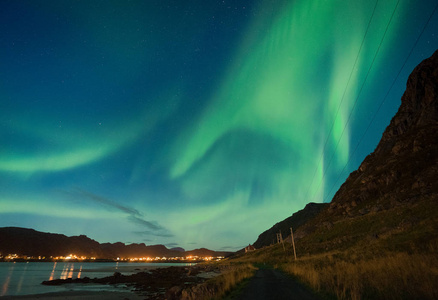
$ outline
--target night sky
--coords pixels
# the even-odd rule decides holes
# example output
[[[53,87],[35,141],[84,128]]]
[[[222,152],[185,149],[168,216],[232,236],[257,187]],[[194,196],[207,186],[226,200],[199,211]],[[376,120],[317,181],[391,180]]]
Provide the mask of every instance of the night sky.
[[[438,1],[336,1],[308,0],[270,1],[137,1],[1,0],[0,10],[0,226],[16,226],[69,235],[84,234],[100,242],[147,243],[192,249],[202,247],[218,250],[236,250],[255,241],[259,234],[311,202],[328,202],[347,177],[376,146],[384,130],[398,109],[408,76],[414,67],[438,48],[438,11],[431,16]]]

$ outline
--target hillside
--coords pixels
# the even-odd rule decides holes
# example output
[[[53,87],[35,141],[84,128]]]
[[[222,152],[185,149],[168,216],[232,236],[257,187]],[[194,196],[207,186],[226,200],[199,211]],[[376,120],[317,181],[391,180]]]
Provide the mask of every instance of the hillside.
[[[365,248],[372,245],[390,249],[425,249],[438,242],[438,155],[438,50],[430,58],[423,61],[413,70],[407,82],[406,90],[401,100],[401,106],[384,132],[381,140],[373,153],[367,156],[358,169],[350,174],[345,182],[336,193],[329,207],[316,217],[298,230],[297,237],[305,237],[303,242],[307,251],[320,251],[334,249],[344,249],[360,243]]]
[[[16,254],[32,256],[66,256],[72,253],[79,256],[94,257],[101,259],[112,259],[118,257],[128,258],[137,257],[185,257],[190,255],[195,256],[205,256],[207,252],[209,256],[228,256],[229,252],[218,252],[206,249],[193,250],[187,252],[182,249],[169,249],[162,245],[155,245],[147,246],[143,243],[126,245],[120,242],[116,243],[105,243],[101,244],[96,241],[89,238],[84,235],[68,237],[62,234],[46,233],[30,229],[14,227],[5,227],[0,229],[0,253],[5,254]]]
[[[433,56],[419,64],[413,71],[409,77],[400,108],[384,132],[382,138],[374,152],[364,159],[358,170],[352,173],[334,196],[331,206],[332,214],[354,215],[367,213],[371,210],[376,211],[393,207],[406,203],[413,203],[426,198],[437,199],[438,191],[438,132],[438,51]]]
[[[365,248],[378,245],[384,248],[399,249],[426,248],[438,241],[438,87],[438,50],[432,56],[419,64],[412,72],[408,79],[405,92],[401,100],[401,106],[384,132],[381,140],[373,153],[367,156],[357,170],[351,173],[335,195],[331,203],[324,206],[303,218],[304,222],[296,222],[308,209],[308,207],[274,226],[260,235],[256,243],[258,246],[270,244],[281,229],[284,239],[291,224],[296,230],[294,238],[300,240],[298,250],[307,253],[317,253],[323,251],[346,249],[355,245],[361,245]]]
[[[282,221],[277,223],[272,227],[261,234],[253,245],[257,249],[267,246],[277,242],[277,233],[281,232],[283,237],[289,236],[291,226],[295,230],[297,229],[308,221],[313,218],[325,208],[330,204],[324,203],[308,203],[305,208],[295,213],[291,216]]]

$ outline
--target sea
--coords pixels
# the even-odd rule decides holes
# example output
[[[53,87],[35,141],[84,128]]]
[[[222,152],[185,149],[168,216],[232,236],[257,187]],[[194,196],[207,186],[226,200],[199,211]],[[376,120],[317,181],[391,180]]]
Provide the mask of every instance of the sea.
[[[127,275],[150,269],[163,267],[178,266],[189,266],[194,264],[186,263],[140,263],[118,262],[0,262],[0,296],[29,295],[55,292],[70,291],[127,291],[131,290],[124,284],[116,285],[88,284],[66,284],[58,286],[47,286],[40,284],[44,281],[56,279],[79,278],[89,277],[90,278],[99,278],[112,275],[116,272]]]

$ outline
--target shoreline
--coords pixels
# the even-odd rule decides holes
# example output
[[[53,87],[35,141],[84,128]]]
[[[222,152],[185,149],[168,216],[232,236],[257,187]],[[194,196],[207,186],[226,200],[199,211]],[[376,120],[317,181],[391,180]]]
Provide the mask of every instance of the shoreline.
[[[1,299],[22,299],[59,300],[63,299],[72,300],[102,299],[119,300],[157,299],[165,299],[166,292],[172,288],[182,289],[202,283],[211,278],[220,275],[222,270],[218,266],[196,265],[195,266],[175,267],[147,268],[146,266],[129,270],[137,273],[127,275],[123,275],[118,270],[111,276],[99,278],[63,279],[58,279],[42,282],[43,285],[54,286],[71,286],[72,290],[50,292],[38,294],[18,295],[6,295],[1,297]],[[87,290],[88,284],[95,285],[101,285],[104,290]],[[127,289],[119,290],[105,290],[105,287],[111,288],[115,288],[119,285],[124,285]]]

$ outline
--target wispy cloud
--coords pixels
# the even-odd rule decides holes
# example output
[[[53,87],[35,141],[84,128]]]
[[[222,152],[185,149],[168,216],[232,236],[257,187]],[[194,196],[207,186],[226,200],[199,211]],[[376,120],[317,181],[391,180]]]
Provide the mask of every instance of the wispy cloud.
[[[148,236],[168,237],[174,237],[174,235],[166,230],[164,229],[161,231],[152,231],[148,230],[144,231],[139,231],[133,232],[134,234]]]
[[[76,188],[73,193],[69,193],[77,196],[81,196],[83,198],[87,198],[94,201],[104,205],[111,208],[115,209],[133,216],[142,216],[142,214],[137,210],[131,207],[125,206],[120,204],[116,202],[103,197],[81,189],[80,188]]]
[[[131,215],[127,218],[131,221],[139,225],[143,226],[152,230],[163,230],[164,228],[154,221],[149,221],[143,219],[143,218],[133,215]]]
[[[151,236],[166,237],[171,237],[175,236],[172,234],[165,228],[156,222],[157,221],[146,220],[141,212],[134,208],[129,206],[123,205],[114,201],[76,187],[73,191],[67,193],[83,200],[86,199],[98,203],[102,205],[108,209],[119,211],[127,214],[127,218],[130,222],[134,223],[142,228],[148,229],[136,232],[135,233],[143,235]]]

